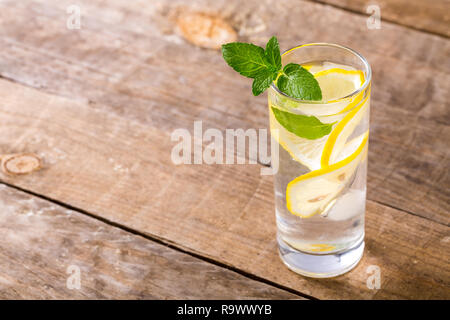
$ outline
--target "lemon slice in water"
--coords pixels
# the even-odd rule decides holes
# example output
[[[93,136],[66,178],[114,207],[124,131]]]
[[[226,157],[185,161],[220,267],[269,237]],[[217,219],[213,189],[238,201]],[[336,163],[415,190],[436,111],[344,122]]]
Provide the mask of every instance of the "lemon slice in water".
[[[310,217],[325,210],[332,201],[336,199],[345,188],[358,167],[362,159],[364,159],[367,153],[368,131],[360,136],[347,143],[342,154],[343,159],[333,164],[300,176],[289,183],[286,190],[286,202],[288,210],[293,214],[305,218]]]
[[[313,74],[322,71],[334,68],[337,68],[345,70],[356,70],[352,67],[347,65],[341,64],[336,63],[328,61],[324,61],[322,62],[318,62],[320,63],[314,62],[301,64],[302,68],[303,67]]]
[[[300,137],[286,130],[276,119],[271,107],[269,107],[270,128],[272,135],[282,148],[286,150],[294,160],[304,165],[310,170],[316,170],[320,168],[322,155],[325,144],[327,140],[327,136],[314,140],[312,140]],[[274,134],[274,130],[278,130],[278,134]]]
[[[318,82],[322,92],[322,99],[325,103],[319,101],[310,103],[299,103],[287,106],[298,110],[307,115],[320,116],[325,116],[341,114],[352,109],[354,107],[362,100],[364,92],[363,91],[352,97],[345,98],[360,88],[364,84],[365,78],[363,71],[359,70],[349,70],[335,67],[326,69],[322,66],[316,67],[317,66],[310,67],[306,64],[306,69],[313,73],[314,77]]]
[[[340,98],[345,97],[351,94],[361,87],[364,82],[364,73],[360,70],[347,70],[340,68],[330,68],[332,69],[323,70],[316,73],[313,75],[318,82],[322,91],[322,100],[327,101],[332,101]]]
[[[369,107],[370,102],[369,99],[370,93],[369,91],[363,101],[356,107],[349,111],[345,116],[335,127],[329,135],[325,144],[321,158],[321,167],[324,167],[334,163],[336,161],[344,147],[348,139],[362,120],[366,114],[366,112]]]

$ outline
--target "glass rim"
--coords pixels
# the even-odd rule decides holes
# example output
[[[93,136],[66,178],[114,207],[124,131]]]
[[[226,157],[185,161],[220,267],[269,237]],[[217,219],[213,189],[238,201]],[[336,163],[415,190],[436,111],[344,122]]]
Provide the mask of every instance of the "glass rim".
[[[366,58],[356,51],[348,47],[341,45],[330,43],[322,42],[324,43],[319,42],[317,43],[310,43],[297,46],[289,49],[282,53],[281,57],[290,52],[303,47],[312,46],[324,46],[333,47],[345,50],[358,57],[363,63],[367,70],[367,76],[364,82],[358,89],[346,96],[336,99],[326,101],[320,100],[321,101],[309,100],[303,100],[292,97],[283,92],[276,86],[275,81],[272,82],[271,87],[273,89],[279,94],[287,98],[300,103],[315,104],[324,104],[335,103],[352,97],[357,95],[365,90],[368,86],[371,81],[372,72],[370,65],[366,59]]]

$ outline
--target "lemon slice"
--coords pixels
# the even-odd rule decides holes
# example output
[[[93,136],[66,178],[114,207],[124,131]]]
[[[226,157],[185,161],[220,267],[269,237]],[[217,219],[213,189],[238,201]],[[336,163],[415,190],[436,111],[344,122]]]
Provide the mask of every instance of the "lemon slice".
[[[344,147],[348,139],[365,115],[370,103],[369,96],[370,98],[370,90],[364,99],[358,106],[354,108],[346,114],[344,118],[337,124],[330,134],[325,144],[323,152],[321,158],[321,166],[324,167],[334,163],[337,159]]]
[[[363,91],[353,97],[343,98],[350,95],[363,85],[365,79],[363,71],[359,70],[351,70],[338,67],[330,67],[333,66],[341,66],[336,64],[331,64],[327,66],[319,66],[306,64],[302,66],[312,73],[318,82],[322,92],[322,100],[328,102],[299,103],[295,108],[308,115],[319,116],[335,115],[343,113],[350,110],[362,100],[364,93]]]
[[[367,149],[368,131],[348,143],[343,151],[348,156],[341,160],[333,164],[300,176],[289,183],[286,190],[286,202],[288,210],[293,214],[305,218],[310,217],[327,209],[345,188],[353,175],[362,159],[367,155]]]
[[[354,92],[361,87],[364,82],[364,73],[360,70],[347,70],[339,68],[330,68],[332,69],[323,70],[314,74],[315,79],[317,80],[322,91],[322,100],[327,101],[332,101],[349,95]]]
[[[323,253],[327,252],[328,253],[332,251],[337,251],[335,250],[339,248],[338,247],[334,245],[322,243],[316,243],[312,244],[309,242],[296,239],[292,239],[284,237],[283,240],[287,243],[292,247],[296,249],[304,252],[317,253]]]
[[[310,251],[315,252],[328,252],[333,250],[337,248],[336,247],[332,245],[326,244],[311,244],[310,247],[311,247]]]
[[[306,166],[310,170],[316,170],[320,168],[322,155],[325,144],[327,140],[327,136],[314,140],[312,140],[300,137],[288,131],[276,120],[271,107],[269,107],[270,127],[272,137],[287,151],[294,160]],[[278,130],[277,134],[274,134],[275,130]]]
[[[333,68],[337,68],[345,70],[355,70],[353,67],[346,65],[325,61],[323,62],[319,63],[316,62],[301,64],[301,66],[313,74],[314,74],[321,71],[328,70]]]

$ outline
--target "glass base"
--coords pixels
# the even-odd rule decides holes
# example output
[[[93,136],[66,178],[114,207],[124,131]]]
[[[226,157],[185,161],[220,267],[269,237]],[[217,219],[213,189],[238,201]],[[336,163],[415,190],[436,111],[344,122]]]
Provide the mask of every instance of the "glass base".
[[[295,272],[308,277],[317,278],[325,278],[334,277],[346,273],[355,267],[362,257],[364,249],[364,243],[363,239],[346,251],[330,254],[312,254],[299,251],[290,246],[278,237],[279,251],[280,256],[285,265],[290,269]]]

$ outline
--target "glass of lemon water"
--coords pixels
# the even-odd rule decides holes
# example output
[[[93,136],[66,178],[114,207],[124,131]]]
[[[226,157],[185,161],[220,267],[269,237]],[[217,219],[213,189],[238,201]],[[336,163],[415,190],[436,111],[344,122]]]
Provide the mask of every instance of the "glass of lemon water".
[[[311,277],[333,277],[344,273],[355,267],[363,255],[364,245],[364,218],[365,212],[367,156],[368,147],[371,70],[366,59],[353,50],[339,45],[323,43],[314,43],[296,47],[282,54],[283,65],[290,63],[300,64],[314,75],[322,90],[322,101],[303,101],[288,96],[278,89],[275,81],[269,89],[268,98],[271,135],[279,145],[278,158],[278,171],[274,176],[277,235],[280,255],[284,263],[295,272]],[[301,137],[287,130],[282,120],[285,114],[303,115],[316,118],[320,123],[328,126],[329,133],[315,139]]]

